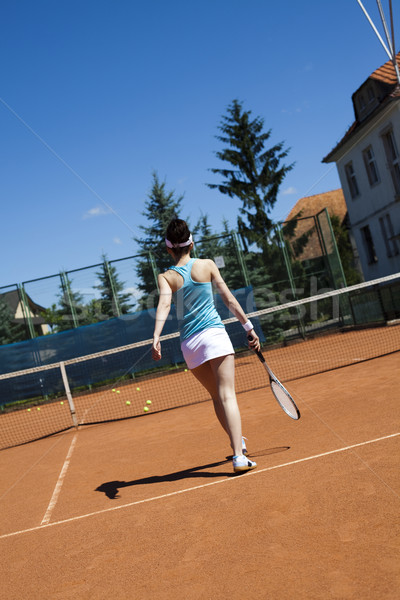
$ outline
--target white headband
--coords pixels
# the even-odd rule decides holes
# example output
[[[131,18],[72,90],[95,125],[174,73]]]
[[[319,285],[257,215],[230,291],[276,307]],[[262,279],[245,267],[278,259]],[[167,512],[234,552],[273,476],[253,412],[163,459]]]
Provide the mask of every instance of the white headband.
[[[166,238],[165,237],[165,242],[168,248],[172,248],[185,247],[190,245],[193,241],[192,235],[190,234],[189,238],[186,242],[180,243],[176,243],[174,244],[171,242]]]

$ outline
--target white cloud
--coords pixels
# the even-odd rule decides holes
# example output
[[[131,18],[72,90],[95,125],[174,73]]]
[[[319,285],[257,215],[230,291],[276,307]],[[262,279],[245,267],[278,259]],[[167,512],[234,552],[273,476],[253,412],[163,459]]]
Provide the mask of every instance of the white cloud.
[[[292,187],[290,187],[284,190],[283,190],[282,194],[285,195],[292,195],[297,193],[297,192],[296,188]]]
[[[91,218],[109,214],[110,211],[101,206],[100,206],[89,209],[83,216],[83,219]]]

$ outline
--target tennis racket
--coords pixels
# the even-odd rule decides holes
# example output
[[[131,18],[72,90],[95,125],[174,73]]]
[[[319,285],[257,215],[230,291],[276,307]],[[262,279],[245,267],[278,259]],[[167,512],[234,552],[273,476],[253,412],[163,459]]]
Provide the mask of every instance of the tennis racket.
[[[294,420],[298,420],[301,416],[296,404],[290,394],[274,374],[267,364],[263,355],[260,351],[255,350],[255,352],[260,361],[268,373],[271,389],[277,401],[286,414]],[[251,342],[253,338],[250,334],[248,338]]]

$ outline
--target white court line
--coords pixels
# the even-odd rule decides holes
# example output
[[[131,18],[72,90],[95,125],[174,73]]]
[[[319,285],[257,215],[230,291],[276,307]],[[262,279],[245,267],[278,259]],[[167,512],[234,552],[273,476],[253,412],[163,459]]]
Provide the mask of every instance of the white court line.
[[[49,522],[53,511],[57,502],[66,473],[68,469],[71,458],[76,443],[77,435],[77,431],[72,440],[65,460],[58,479],[46,512],[41,522],[41,526],[47,525]]]
[[[97,511],[42,525],[27,529],[6,534],[0,535],[0,539],[2,539],[27,533],[84,519],[90,517],[142,504],[155,501],[216,485],[223,483],[243,481],[245,477],[255,476],[270,471],[331,455],[343,452],[374,443],[400,436],[400,432],[382,437],[322,453],[282,464],[252,471],[236,477],[226,478],[216,481],[172,492],[158,496],[145,499]]]

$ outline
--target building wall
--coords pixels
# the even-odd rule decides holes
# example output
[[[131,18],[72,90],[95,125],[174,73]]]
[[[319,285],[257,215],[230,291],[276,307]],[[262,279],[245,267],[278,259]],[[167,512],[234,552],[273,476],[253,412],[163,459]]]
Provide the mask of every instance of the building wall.
[[[385,215],[389,215],[394,234],[400,234],[400,196],[396,194],[388,164],[382,136],[387,129],[392,128],[398,151],[400,155],[400,101],[390,103],[386,109],[351,138],[344,147],[337,161],[338,172],[346,200],[351,228],[358,250],[365,280],[373,279],[394,273],[400,272],[400,238],[396,240],[395,246],[398,250],[397,255],[393,250],[393,244],[389,244],[392,250],[392,256],[388,257],[388,249],[382,231],[380,219],[384,218],[386,230],[389,229]],[[379,182],[371,186],[363,158],[363,150],[372,147],[379,178]],[[351,161],[358,186],[359,195],[353,198],[346,173],[346,167]],[[366,246],[365,229],[363,234],[362,229],[368,226],[375,250],[376,262],[371,262]]]

